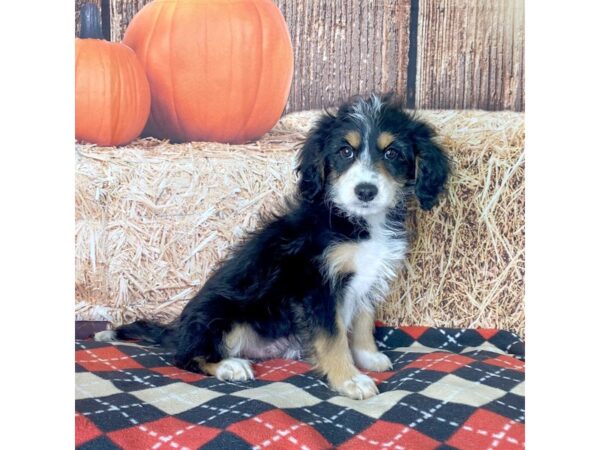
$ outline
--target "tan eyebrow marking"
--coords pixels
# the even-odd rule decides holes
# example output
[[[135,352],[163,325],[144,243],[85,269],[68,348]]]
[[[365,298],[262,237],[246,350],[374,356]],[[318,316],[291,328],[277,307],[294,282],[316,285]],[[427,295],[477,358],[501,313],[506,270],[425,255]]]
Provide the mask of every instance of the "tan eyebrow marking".
[[[384,150],[394,141],[394,137],[390,132],[384,131],[378,137],[377,141],[377,145],[380,150]]]
[[[361,142],[361,138],[360,134],[356,131],[352,131],[348,133],[345,136],[346,141],[355,149],[359,149]]]

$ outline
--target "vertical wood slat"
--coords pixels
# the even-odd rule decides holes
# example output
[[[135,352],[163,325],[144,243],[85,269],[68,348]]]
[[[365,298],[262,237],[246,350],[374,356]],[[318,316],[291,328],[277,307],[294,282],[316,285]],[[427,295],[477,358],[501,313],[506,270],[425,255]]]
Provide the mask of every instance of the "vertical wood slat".
[[[524,38],[524,0],[505,0],[499,1],[477,0],[419,0],[419,23],[417,45],[416,108],[480,109],[493,110],[509,109],[519,111],[524,110],[523,84],[524,80],[523,54]]]
[[[97,5],[101,13],[102,11],[101,0],[75,0],[75,33],[76,37],[80,37],[80,10],[84,3],[93,3]]]
[[[110,0],[111,32],[111,41],[121,41],[128,25],[137,12],[141,9],[152,0]]]

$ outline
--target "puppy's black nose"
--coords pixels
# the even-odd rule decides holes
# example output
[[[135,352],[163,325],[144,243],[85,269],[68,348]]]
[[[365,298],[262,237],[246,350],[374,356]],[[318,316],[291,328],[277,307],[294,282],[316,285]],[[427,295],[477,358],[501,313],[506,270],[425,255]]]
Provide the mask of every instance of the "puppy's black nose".
[[[378,189],[375,185],[368,183],[359,183],[355,188],[355,193],[359,200],[367,202],[373,200],[378,193]]]

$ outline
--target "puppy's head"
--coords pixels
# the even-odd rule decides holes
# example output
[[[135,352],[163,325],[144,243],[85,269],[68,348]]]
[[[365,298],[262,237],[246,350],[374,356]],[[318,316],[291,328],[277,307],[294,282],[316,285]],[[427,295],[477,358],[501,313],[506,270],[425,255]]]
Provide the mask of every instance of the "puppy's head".
[[[298,169],[300,173],[300,192],[305,201],[330,201],[347,215],[365,217],[381,213],[396,206],[409,186],[414,186],[421,208],[429,210],[437,203],[437,198],[444,188],[449,172],[449,163],[445,152],[432,141],[433,132],[426,124],[413,118],[402,110],[400,103],[390,94],[380,97],[373,95],[367,99],[359,97],[341,106],[335,115],[327,114],[320,119],[311,131],[301,151]]]

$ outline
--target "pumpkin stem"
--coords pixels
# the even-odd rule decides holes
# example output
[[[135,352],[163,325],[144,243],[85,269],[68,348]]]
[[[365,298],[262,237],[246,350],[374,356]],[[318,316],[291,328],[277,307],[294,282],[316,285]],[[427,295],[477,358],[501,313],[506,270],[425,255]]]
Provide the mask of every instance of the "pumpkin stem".
[[[80,38],[103,39],[100,13],[96,4],[87,3],[82,6],[80,13],[80,19],[81,23]]]

